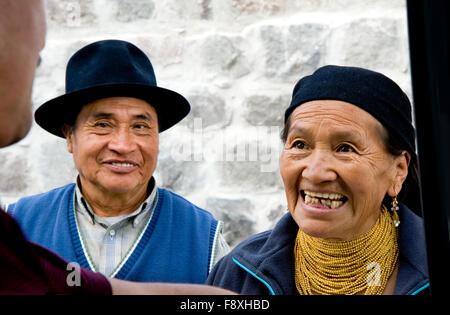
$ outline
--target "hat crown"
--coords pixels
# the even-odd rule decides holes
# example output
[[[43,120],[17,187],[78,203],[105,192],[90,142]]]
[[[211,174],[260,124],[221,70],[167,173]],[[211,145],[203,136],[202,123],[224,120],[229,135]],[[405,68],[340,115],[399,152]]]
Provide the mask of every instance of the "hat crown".
[[[65,124],[74,124],[77,117],[83,106],[96,100],[111,97],[129,97],[144,100],[155,109],[158,117],[158,130],[161,132],[171,127],[183,119],[190,112],[190,104],[182,95],[174,91],[157,86],[156,79],[152,64],[146,54],[134,45],[126,41],[109,39],[95,42],[82,48],[71,57],[66,68],[66,93],[50,100],[41,105],[35,112],[35,120],[42,128],[55,135],[64,138],[61,127]]]
[[[97,86],[120,84],[137,84],[153,86],[157,86],[156,79],[152,64],[144,52],[131,43],[119,40],[103,40],[88,45],[81,49],[71,57],[68,63],[66,71],[66,93],[69,93]]]

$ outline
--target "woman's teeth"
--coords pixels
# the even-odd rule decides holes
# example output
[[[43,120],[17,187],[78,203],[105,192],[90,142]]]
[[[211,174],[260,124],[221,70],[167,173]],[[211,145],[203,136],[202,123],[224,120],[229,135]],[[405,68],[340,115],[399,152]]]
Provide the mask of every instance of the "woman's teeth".
[[[306,191],[304,191],[305,196],[304,199],[306,204],[318,205],[322,205],[327,207],[333,209],[340,207],[344,202],[344,200],[345,196],[341,194],[335,193],[318,193]]]

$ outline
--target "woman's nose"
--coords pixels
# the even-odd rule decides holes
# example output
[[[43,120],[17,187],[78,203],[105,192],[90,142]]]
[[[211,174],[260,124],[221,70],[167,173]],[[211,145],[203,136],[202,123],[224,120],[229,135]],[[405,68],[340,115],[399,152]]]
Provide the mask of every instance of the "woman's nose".
[[[302,171],[302,177],[308,180],[313,183],[318,183],[336,180],[338,176],[334,169],[332,165],[332,157],[329,153],[324,150],[314,150],[304,161],[305,165]]]

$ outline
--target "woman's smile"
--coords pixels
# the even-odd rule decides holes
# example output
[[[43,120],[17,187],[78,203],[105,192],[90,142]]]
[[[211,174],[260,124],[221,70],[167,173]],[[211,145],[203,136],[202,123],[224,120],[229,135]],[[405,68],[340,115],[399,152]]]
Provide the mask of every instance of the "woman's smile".
[[[318,210],[324,213],[331,211],[335,211],[339,210],[344,206],[348,199],[347,197],[339,193],[331,192],[315,192],[307,190],[300,190],[300,194],[302,201],[303,205],[308,209],[313,208],[313,212]]]

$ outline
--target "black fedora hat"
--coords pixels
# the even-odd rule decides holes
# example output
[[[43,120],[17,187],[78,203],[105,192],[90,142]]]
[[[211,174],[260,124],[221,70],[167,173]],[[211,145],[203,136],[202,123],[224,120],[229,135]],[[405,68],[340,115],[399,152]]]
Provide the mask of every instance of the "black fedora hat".
[[[64,138],[62,127],[64,123],[73,124],[82,107],[86,104],[99,99],[118,96],[135,97],[146,101],[155,108],[158,118],[159,132],[166,130],[182,120],[190,111],[189,102],[181,95],[175,92],[158,86],[152,65],[146,54],[134,45],[128,42],[119,40],[103,40],[88,45],[79,50],[70,58],[66,70],[66,77],[65,94],[48,101],[40,106],[35,113],[35,120],[42,128],[55,135]]]

